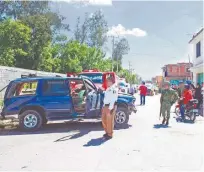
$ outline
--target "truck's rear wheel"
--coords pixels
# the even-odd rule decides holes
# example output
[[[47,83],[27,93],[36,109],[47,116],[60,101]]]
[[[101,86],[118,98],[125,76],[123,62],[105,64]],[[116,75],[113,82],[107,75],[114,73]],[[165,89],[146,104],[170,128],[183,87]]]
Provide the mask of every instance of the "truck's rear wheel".
[[[41,127],[43,123],[43,119],[39,112],[38,112],[34,110],[27,110],[23,111],[20,115],[19,113],[19,125],[20,129],[27,131],[33,131],[37,130]]]
[[[129,117],[128,110],[127,108],[118,106],[115,116],[115,127],[118,128],[122,128],[126,126],[127,126],[128,120],[129,122]]]

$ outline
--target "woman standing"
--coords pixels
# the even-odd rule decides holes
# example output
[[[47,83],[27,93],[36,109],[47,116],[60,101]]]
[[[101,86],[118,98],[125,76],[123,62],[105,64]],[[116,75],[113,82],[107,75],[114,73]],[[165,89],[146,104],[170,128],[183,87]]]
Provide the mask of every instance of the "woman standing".
[[[201,90],[202,88],[200,84],[198,82],[196,87],[195,87],[192,85],[191,85],[194,89],[195,93],[194,94],[194,98],[198,100],[197,108],[199,108],[201,103],[202,103],[202,95]]]

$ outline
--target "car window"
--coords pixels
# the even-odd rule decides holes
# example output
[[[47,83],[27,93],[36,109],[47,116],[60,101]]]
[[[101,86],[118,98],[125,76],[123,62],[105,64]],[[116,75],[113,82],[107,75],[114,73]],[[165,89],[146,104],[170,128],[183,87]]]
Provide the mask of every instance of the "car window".
[[[43,95],[51,95],[49,96],[56,95],[68,95],[69,93],[68,82],[65,80],[44,80],[43,83],[43,87],[42,91]]]
[[[95,83],[101,84],[102,82],[102,73],[82,73],[84,74],[79,74],[79,76],[81,76],[85,78],[86,77],[93,81]]]
[[[36,93],[37,88],[38,84],[38,82],[37,81],[33,81],[31,82],[21,82],[12,84],[12,86],[10,87],[7,95],[6,98],[21,96],[28,96],[35,95]]]
[[[86,79],[84,80],[85,82],[86,87],[90,90],[88,91],[96,90],[96,88],[94,84],[90,81]]]

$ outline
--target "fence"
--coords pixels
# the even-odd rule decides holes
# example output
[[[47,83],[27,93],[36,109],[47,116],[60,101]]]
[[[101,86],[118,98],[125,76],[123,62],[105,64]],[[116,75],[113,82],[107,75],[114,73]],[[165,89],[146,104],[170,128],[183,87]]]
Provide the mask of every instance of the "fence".
[[[30,70],[18,68],[2,66],[0,66],[0,90],[9,84],[9,82],[17,78],[20,78],[21,76],[22,75],[35,74],[39,76],[54,76],[58,75],[64,77],[66,77],[66,74],[57,73],[53,73],[40,71]],[[5,91],[4,89],[1,93],[0,91],[0,107],[4,96]]]

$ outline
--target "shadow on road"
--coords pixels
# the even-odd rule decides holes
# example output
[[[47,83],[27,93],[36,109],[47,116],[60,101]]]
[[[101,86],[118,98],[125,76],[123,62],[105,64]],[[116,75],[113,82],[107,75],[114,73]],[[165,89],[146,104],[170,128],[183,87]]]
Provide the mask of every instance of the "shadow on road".
[[[67,136],[62,137],[54,141],[55,142],[60,142],[67,141],[72,139],[76,139],[88,134],[93,131],[103,131],[103,127],[102,126],[101,121],[94,122],[74,121],[67,121],[69,122],[59,123],[50,123],[46,125],[38,131],[32,132],[23,132],[18,129],[2,130],[0,132],[0,136],[4,136],[21,135],[30,135],[37,134],[42,135],[40,134],[59,133],[67,133]],[[93,139],[86,144],[88,146],[96,146],[101,144],[105,142],[102,138],[97,138],[99,139]],[[132,126],[127,124],[127,125],[122,128],[117,128],[114,130],[127,129],[131,127]]]
[[[131,128],[133,126],[131,125],[128,124],[124,125],[124,126],[119,128],[115,127],[114,130],[118,130]]]
[[[32,132],[25,132],[18,130],[20,129],[3,130],[0,132],[0,136],[4,136],[19,135],[28,135],[39,134],[58,133],[68,133],[72,131],[76,131],[80,133],[78,133],[68,137],[70,138],[68,139],[73,139],[78,138],[84,135],[89,133],[91,131],[99,131],[103,130],[101,123],[102,122],[84,122],[72,121],[68,121],[70,122],[60,123],[51,123],[46,125],[38,131]],[[64,139],[66,139],[65,137]]]
[[[156,129],[165,128],[170,128],[170,126],[168,126],[161,124],[156,124],[152,127]]]
[[[86,144],[82,146],[86,147],[95,146],[99,146],[106,142],[107,140],[102,137],[94,139],[92,139]]]
[[[72,131],[76,129],[79,132],[75,134],[71,134],[67,136],[60,138],[54,141],[55,142],[68,141],[66,140],[76,139],[85,135],[91,132],[92,131],[103,131],[104,129],[102,127],[101,122],[97,122],[99,123],[93,123],[85,125],[85,123],[80,123],[82,124],[77,125],[78,127],[74,129],[72,129]],[[97,138],[99,139],[92,139],[89,144],[87,143],[88,145],[92,144],[99,143],[101,138]],[[122,128],[115,128],[114,130],[128,129],[129,128],[133,126],[128,124],[126,125]]]
[[[176,120],[178,122],[188,124],[193,124],[196,123],[191,120],[185,119],[186,120],[182,121],[181,117],[177,117]]]

